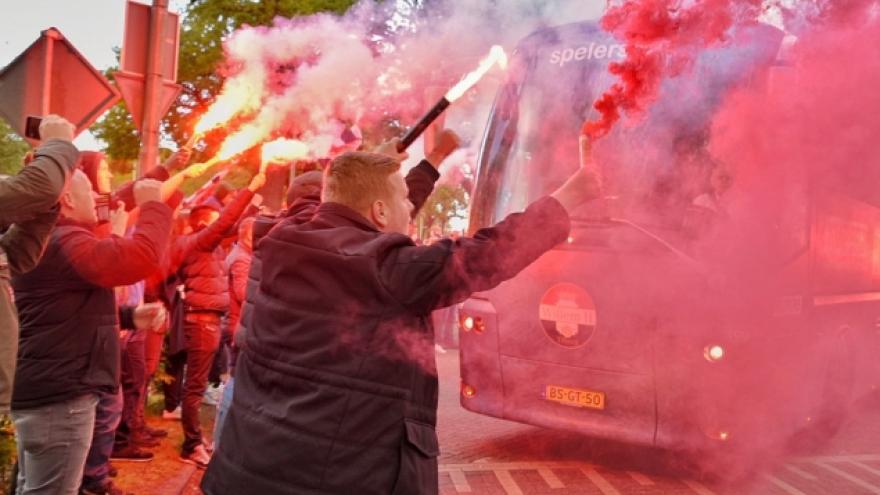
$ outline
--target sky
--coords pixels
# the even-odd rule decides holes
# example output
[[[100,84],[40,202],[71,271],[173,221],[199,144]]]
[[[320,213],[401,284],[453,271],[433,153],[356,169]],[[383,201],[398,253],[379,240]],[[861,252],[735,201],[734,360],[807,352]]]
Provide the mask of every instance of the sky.
[[[0,67],[4,67],[36,40],[42,31],[50,27],[56,27],[97,69],[102,70],[117,63],[112,49],[122,44],[126,0],[0,0]],[[98,149],[99,145],[91,134],[84,132],[74,141],[82,149]],[[170,0],[170,10],[180,12],[185,0]]]

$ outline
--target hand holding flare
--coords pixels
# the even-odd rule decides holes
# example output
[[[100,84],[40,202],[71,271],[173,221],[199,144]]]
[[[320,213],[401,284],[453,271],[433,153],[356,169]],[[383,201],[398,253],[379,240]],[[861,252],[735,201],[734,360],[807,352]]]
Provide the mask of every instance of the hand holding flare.
[[[579,142],[580,148],[580,165],[575,173],[561,186],[555,192],[550,195],[561,203],[564,208],[571,214],[577,207],[586,202],[600,198],[602,194],[602,180],[597,167],[592,159],[590,139],[582,135]]]
[[[491,48],[490,52],[481,62],[477,69],[466,75],[441,98],[400,141],[397,146],[397,152],[403,152],[441,115],[450,104],[462,96],[486,74],[497,63],[503,70],[507,66],[507,55],[501,46],[496,45]]]

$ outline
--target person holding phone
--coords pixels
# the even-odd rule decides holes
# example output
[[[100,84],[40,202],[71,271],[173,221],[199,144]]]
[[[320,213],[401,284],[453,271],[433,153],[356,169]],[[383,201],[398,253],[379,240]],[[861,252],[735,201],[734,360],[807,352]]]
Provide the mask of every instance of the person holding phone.
[[[10,404],[18,343],[18,319],[9,282],[11,275],[27,272],[38,263],[46,245],[50,233],[58,217],[58,201],[78,160],[79,151],[72,143],[74,135],[74,126],[62,117],[48,114],[40,123],[37,138],[41,138],[41,143],[32,154],[31,162],[18,174],[0,181],[0,231],[4,232],[0,238],[0,415],[8,413]]]

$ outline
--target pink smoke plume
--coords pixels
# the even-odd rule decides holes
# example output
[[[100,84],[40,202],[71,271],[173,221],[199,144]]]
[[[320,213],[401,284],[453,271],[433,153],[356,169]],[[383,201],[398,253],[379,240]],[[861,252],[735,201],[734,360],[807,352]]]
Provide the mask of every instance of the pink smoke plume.
[[[812,176],[823,185],[836,187],[857,194],[870,193],[880,169],[880,157],[876,150],[876,136],[880,135],[880,122],[874,109],[880,108],[880,52],[866,40],[880,40],[880,22],[873,20],[816,30],[803,36],[791,50],[789,65],[772,69],[766,91],[753,88],[742,89],[728,98],[713,119],[711,150],[713,155],[736,170],[737,182],[744,189],[761,189],[768,196],[779,196],[780,188],[800,177]],[[859,10],[854,8],[846,16]]]
[[[609,7],[601,21],[602,27],[626,43],[626,57],[624,61],[610,64],[609,71],[619,77],[619,81],[606,91],[593,105],[600,114],[598,119],[585,122],[581,133],[596,139],[608,133],[624,112],[635,117],[641,114],[657,99],[660,86],[664,79],[677,76],[692,66],[697,56],[705,49],[724,42],[733,28],[755,23],[772,9],[777,9],[789,23],[797,17],[808,25],[822,24],[843,26],[865,18],[877,2],[870,0],[798,0],[787,2],[783,0],[696,0],[688,6],[680,0],[627,0]]]
[[[763,10],[761,0],[699,0],[689,7],[683,7],[681,0],[628,0],[620,4],[609,8],[601,22],[603,28],[626,43],[627,56],[624,61],[610,64],[609,71],[621,79],[595,102],[594,107],[601,113],[598,120],[585,122],[581,133],[596,139],[606,134],[620,118],[621,110],[629,114],[639,114],[656,100],[661,82],[668,77],[673,77],[690,67],[698,54],[703,50],[724,40],[731,27],[739,23],[754,22]]]

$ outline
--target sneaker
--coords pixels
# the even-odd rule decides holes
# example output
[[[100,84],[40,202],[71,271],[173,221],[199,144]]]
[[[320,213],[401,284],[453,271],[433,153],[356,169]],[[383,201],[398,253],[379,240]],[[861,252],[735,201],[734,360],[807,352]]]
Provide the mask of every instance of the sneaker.
[[[101,487],[83,488],[79,491],[81,495],[134,495],[120,489],[111,482]]]
[[[223,393],[223,383],[218,386],[209,386],[206,390],[203,397],[202,404],[214,406],[218,405],[221,400]]]
[[[182,416],[182,412],[179,406],[172,411],[163,410],[162,414],[162,418],[168,420],[180,420]]]
[[[435,344],[435,352],[436,352],[440,354],[445,354],[447,351],[439,344]]]
[[[153,453],[141,450],[135,446],[129,445],[129,446],[116,450],[112,452],[110,459],[114,461],[131,462],[147,462],[152,460],[154,456]]]
[[[164,438],[168,436],[168,431],[158,428],[153,428],[149,426],[144,426],[143,431],[149,435],[155,438]]]
[[[202,444],[208,452],[208,453],[213,454],[215,449],[214,448],[214,443],[206,438],[202,438]]]
[[[180,460],[186,463],[193,464],[200,469],[205,469],[210,461],[211,460],[211,456],[204,445],[198,445],[192,452],[186,453],[181,453]]]
[[[157,447],[160,443],[158,439],[149,434],[142,431],[135,434],[133,434],[130,440],[135,446],[143,448],[150,448]]]

